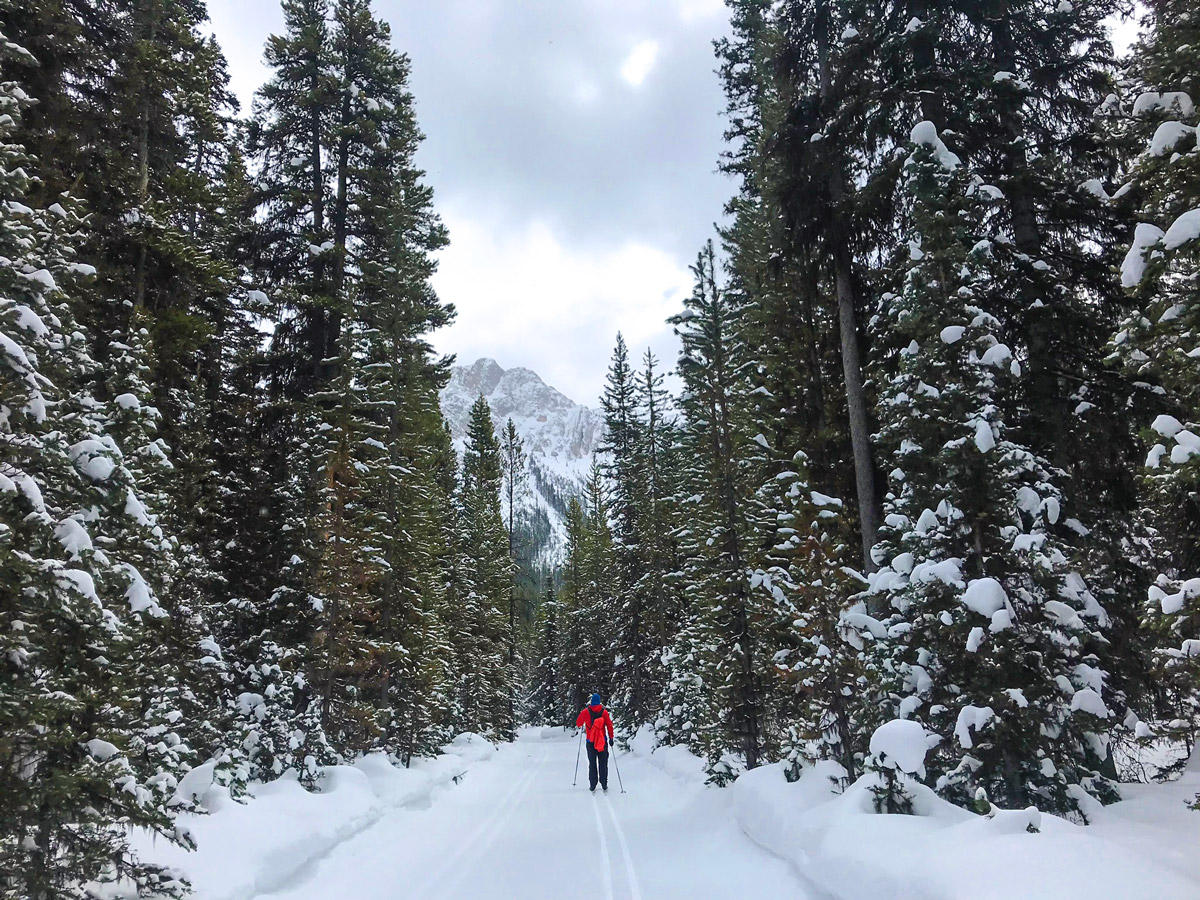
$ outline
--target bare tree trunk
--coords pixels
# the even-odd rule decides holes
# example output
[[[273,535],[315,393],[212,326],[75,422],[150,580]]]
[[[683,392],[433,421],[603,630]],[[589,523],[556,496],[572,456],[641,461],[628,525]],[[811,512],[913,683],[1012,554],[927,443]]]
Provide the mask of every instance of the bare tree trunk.
[[[835,275],[840,331],[841,352],[849,417],[850,432],[855,471],[863,565],[868,572],[874,569],[871,553],[881,522],[881,512],[875,482],[875,472],[870,443],[870,431],[857,329],[856,300],[850,273],[849,250],[839,250],[835,258]]]
[[[830,220],[828,227],[833,248],[833,264],[841,349],[855,476],[863,565],[866,572],[875,569],[871,554],[881,522],[881,512],[875,484],[875,473],[870,444],[870,431],[858,334],[856,294],[852,274],[852,258],[849,244],[850,232],[845,220],[847,192],[840,167],[830,164],[829,169]],[[832,82],[829,60],[829,12],[827,3],[821,6],[817,37],[820,69],[820,92],[824,107],[831,107],[830,93]]]

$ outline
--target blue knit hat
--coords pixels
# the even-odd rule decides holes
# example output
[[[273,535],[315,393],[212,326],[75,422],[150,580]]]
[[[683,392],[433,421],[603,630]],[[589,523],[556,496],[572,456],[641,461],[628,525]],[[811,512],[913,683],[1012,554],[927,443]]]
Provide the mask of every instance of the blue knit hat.
[[[601,705],[601,696],[597,693],[593,693],[589,701],[590,705]]]

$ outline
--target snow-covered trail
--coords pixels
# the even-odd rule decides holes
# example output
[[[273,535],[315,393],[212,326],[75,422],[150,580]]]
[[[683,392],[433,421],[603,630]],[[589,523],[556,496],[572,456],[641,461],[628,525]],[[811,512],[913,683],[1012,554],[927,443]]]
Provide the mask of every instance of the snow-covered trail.
[[[642,758],[622,753],[619,761],[627,792],[620,795],[615,770],[610,768],[610,794],[591,795],[587,790],[586,756],[580,762],[579,787],[571,787],[577,743],[570,735],[544,739],[529,733],[468,771],[460,785],[437,795],[428,809],[396,808],[372,826],[305,867],[271,898],[278,900],[326,900],[337,897],[365,900],[473,900],[483,897],[510,900],[743,900],[750,897],[769,897],[773,900],[811,900],[789,865],[751,843],[734,824],[727,793],[675,780]]]

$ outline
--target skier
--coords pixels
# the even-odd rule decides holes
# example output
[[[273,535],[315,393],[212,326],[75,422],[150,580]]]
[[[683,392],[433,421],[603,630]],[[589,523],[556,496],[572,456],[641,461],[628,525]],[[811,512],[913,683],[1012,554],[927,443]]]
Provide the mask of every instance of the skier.
[[[614,734],[611,716],[602,704],[599,694],[592,693],[588,706],[579,713],[575,726],[584,728],[588,750],[590,791],[595,792],[598,782],[607,793],[609,743],[611,743]]]

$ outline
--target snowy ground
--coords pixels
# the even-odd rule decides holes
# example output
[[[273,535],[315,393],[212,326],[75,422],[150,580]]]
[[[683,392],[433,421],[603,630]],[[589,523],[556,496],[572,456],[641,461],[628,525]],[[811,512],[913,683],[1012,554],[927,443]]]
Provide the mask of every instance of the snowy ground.
[[[1173,785],[1126,785],[1123,803],[1087,809],[1094,824],[1084,827],[1030,810],[999,811],[985,818],[952,806],[914,784],[915,815],[880,816],[872,812],[869,776],[837,795],[820,765],[790,784],[777,764],[745,774],[729,789],[706,788],[701,762],[681,747],[656,748],[644,731],[618,759],[628,793],[622,794],[613,768],[608,796],[586,790],[586,755],[581,759],[579,787],[572,786],[577,743],[559,729],[525,729],[517,743],[496,748],[475,736],[461,735],[442,757],[397,770],[379,755],[330,770],[321,793],[308,793],[287,779],[257,788],[252,801],[237,805],[198,776],[192,785],[215,813],[187,819],[201,849],[191,855],[169,846],[144,847],[147,857],[179,866],[192,879],[197,900],[454,900],[494,896],[508,900],[760,900],[1200,900],[1200,813],[1186,808],[1200,790],[1200,759]]]
[[[469,761],[459,782],[400,799],[402,805],[367,804],[357,817],[344,810],[350,796],[330,810],[291,810],[291,821],[265,824],[268,830],[327,822],[323,840],[292,844],[291,856],[276,850],[266,871],[253,871],[261,856],[251,845],[268,836],[245,828],[205,852],[205,836],[197,829],[201,852],[176,859],[193,880],[198,900],[246,900],[269,897],[279,900],[477,900],[482,897],[510,900],[673,900],[742,900],[760,896],[778,900],[813,900],[787,863],[754,844],[734,824],[730,792],[707,789],[694,779],[680,779],[636,756],[621,755],[619,762],[627,793],[621,795],[613,769],[609,794],[589,795],[584,755],[578,787],[571,787],[577,746],[572,735],[529,728],[517,742]],[[209,818],[214,832],[229,832],[224,810]],[[354,789],[354,782],[343,774],[331,797]],[[385,773],[375,772],[358,787],[388,783]],[[262,818],[253,808],[277,803],[269,799],[248,804],[247,815]],[[241,870],[241,878],[229,879],[229,867]]]
[[[1152,900],[1200,900],[1200,813],[1188,807],[1200,792],[1200,759],[1198,755],[1178,782],[1152,785],[1122,785],[1122,801],[1106,807],[1081,792],[1077,797],[1091,824],[1081,825],[1032,809],[1005,810],[994,807],[984,817],[947,803],[922,784],[905,778],[913,809],[912,815],[877,815],[872,787],[880,784],[880,775],[868,773],[841,793],[835,792],[831,777],[842,773],[835,763],[822,763],[805,771],[799,781],[789,784],[779,763],[743,774],[731,787],[737,823],[763,846],[792,861],[824,893],[837,900]],[[923,759],[919,751],[908,767],[918,769]]]

